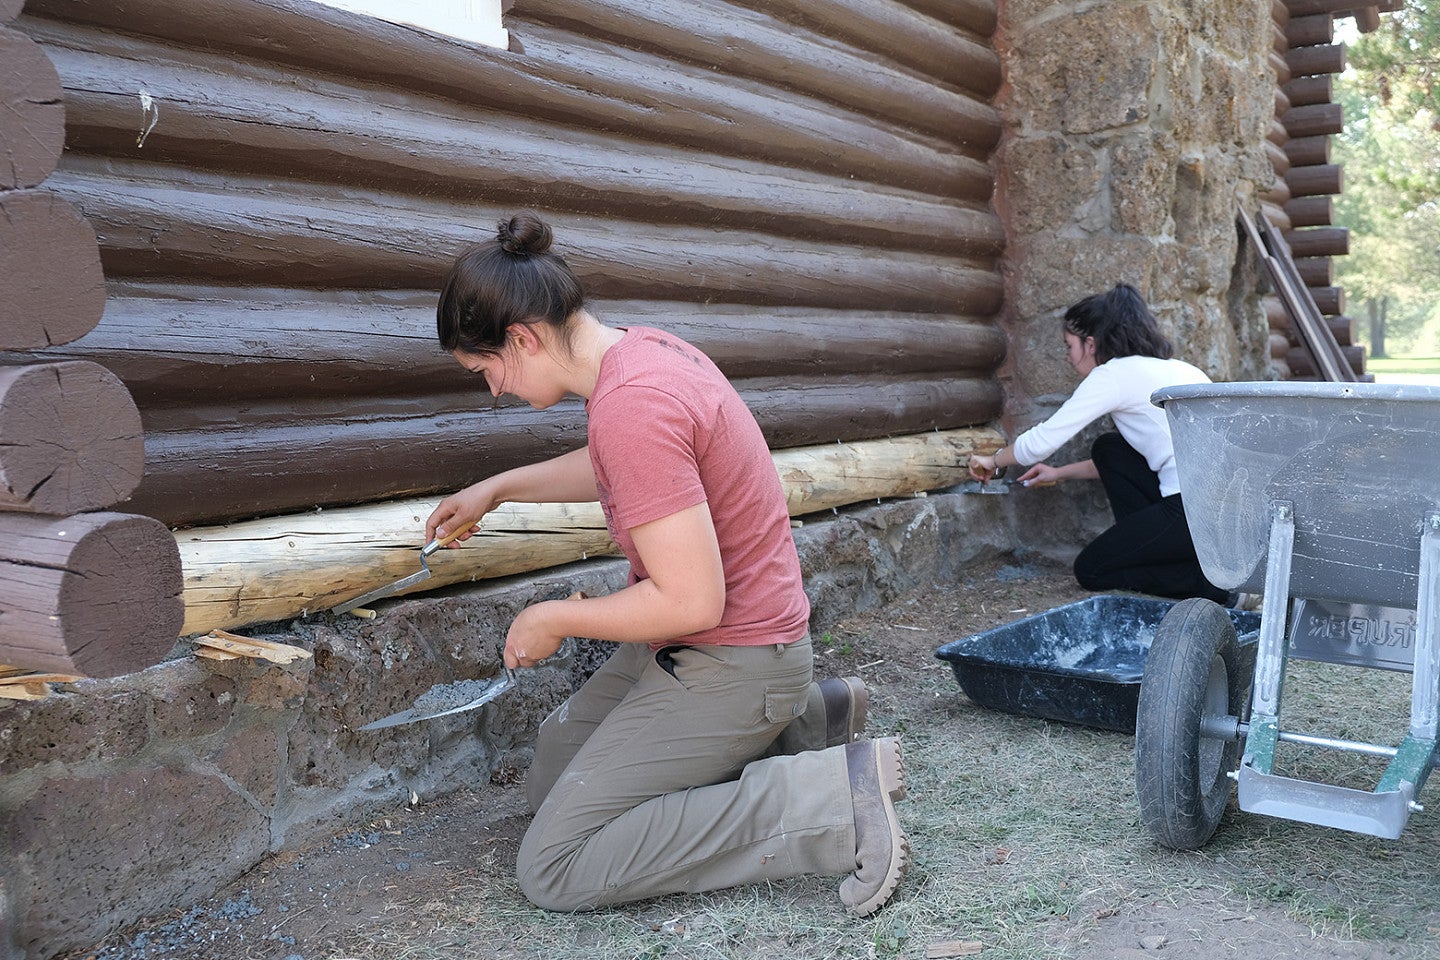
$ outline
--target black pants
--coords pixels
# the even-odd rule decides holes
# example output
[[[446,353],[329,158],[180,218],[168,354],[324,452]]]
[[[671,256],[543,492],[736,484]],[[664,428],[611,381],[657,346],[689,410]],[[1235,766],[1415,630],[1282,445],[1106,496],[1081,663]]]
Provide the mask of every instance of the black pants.
[[[1074,564],[1074,574],[1080,585],[1089,590],[1121,589],[1170,598],[1204,597],[1225,604],[1228,595],[1205,580],[1186,521],[1180,493],[1162,498],[1158,478],[1141,455],[1115,431],[1098,436],[1092,447],[1092,458],[1105,489],[1116,523],[1081,551]]]

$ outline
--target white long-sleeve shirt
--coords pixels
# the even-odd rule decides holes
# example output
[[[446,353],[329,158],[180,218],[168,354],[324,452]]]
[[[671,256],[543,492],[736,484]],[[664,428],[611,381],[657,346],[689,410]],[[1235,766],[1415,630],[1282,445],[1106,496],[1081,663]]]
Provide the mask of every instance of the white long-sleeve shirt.
[[[1018,436],[1013,445],[1013,455],[1022,464],[1030,465],[1044,460],[1091,422],[1108,413],[1125,440],[1145,459],[1158,478],[1162,497],[1180,492],[1169,425],[1164,410],[1150,403],[1150,395],[1157,389],[1173,385],[1211,382],[1207,374],[1185,361],[1139,356],[1127,356],[1111,360],[1094,368],[1059,409],[1050,418]]]

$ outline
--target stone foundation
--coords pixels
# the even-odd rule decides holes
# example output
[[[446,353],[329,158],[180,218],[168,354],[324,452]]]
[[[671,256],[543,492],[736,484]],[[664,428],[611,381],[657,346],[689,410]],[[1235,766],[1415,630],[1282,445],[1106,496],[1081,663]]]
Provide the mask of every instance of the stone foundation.
[[[0,959],[35,960],[91,943],[129,922],[203,899],[271,853],[321,839],[409,802],[512,776],[526,766],[537,725],[607,656],[607,644],[571,641],[544,667],[523,671],[520,686],[479,711],[367,734],[354,728],[408,706],[432,684],[497,673],[507,625],[523,606],[580,590],[600,594],[624,586],[625,562],[605,560],[556,569],[541,576],[445,590],[383,605],[377,620],[322,616],[242,631],[247,635],[296,644],[313,652],[313,657],[283,666],[249,659],[197,660],[182,642],[174,659],[127,677],[84,682],[41,702],[0,701],[0,926]],[[935,495],[853,508],[807,520],[795,532],[817,633],[849,614],[948,579],[976,559],[1014,551],[1018,542],[1045,542],[1052,551],[1071,554],[1093,532],[1094,504],[1055,491],[1036,491],[1017,517],[1018,496]]]

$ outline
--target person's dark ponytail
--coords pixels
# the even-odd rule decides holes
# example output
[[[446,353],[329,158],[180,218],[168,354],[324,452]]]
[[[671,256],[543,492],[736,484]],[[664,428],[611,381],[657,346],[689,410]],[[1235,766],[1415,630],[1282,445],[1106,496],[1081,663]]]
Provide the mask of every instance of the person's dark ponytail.
[[[498,223],[495,239],[474,244],[459,253],[445,281],[437,307],[437,332],[441,347],[447,351],[483,354],[498,352],[504,345],[507,331],[512,324],[546,322],[563,331],[567,320],[584,306],[583,288],[562,257],[551,251],[552,231],[535,213],[526,210]]]
[[[1160,332],[1155,320],[1139,291],[1129,284],[1121,283],[1104,293],[1087,296],[1066,310],[1063,329],[1081,338],[1094,337],[1096,344],[1096,363],[1104,363],[1115,358],[1136,355],[1167,359],[1173,356],[1173,346]]]

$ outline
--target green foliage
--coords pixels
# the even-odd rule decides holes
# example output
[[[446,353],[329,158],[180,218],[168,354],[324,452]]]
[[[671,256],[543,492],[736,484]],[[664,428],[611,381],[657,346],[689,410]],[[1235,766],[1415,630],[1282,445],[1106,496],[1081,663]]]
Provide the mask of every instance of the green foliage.
[[[1440,350],[1440,311],[1436,307],[1440,285],[1440,53],[1440,5],[1432,0],[1411,0],[1403,11],[1383,16],[1381,28],[1349,45],[1349,67],[1336,88],[1346,116],[1345,132],[1336,140],[1336,161],[1345,166],[1345,190],[1336,203],[1335,222],[1351,229],[1350,255],[1339,260],[1339,282],[1345,286],[1363,338],[1368,338],[1366,313],[1385,313],[1387,353],[1429,352]]]

